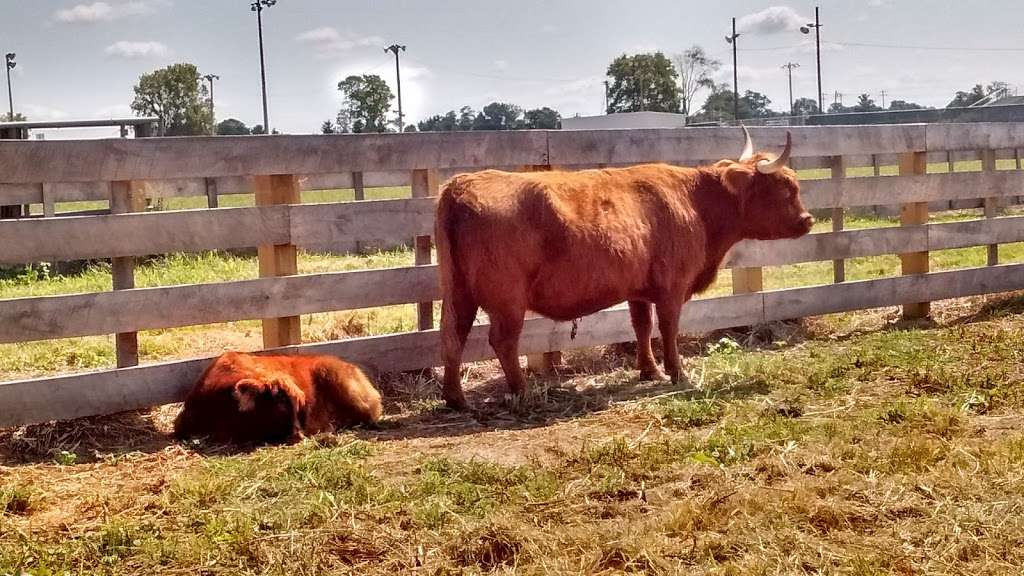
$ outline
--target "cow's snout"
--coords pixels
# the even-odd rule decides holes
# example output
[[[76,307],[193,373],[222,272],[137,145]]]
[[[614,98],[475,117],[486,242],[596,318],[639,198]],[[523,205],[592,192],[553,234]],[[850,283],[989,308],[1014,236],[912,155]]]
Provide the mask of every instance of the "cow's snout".
[[[801,223],[809,230],[814,226],[815,220],[810,213],[806,212],[800,215]]]

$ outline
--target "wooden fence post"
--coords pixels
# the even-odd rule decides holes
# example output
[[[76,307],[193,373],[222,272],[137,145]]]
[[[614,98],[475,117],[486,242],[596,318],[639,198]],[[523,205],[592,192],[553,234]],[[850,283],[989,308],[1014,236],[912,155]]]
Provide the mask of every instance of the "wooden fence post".
[[[122,214],[145,211],[145,200],[144,189],[141,183],[128,181],[116,181],[110,183],[110,214]],[[139,364],[138,351],[138,338],[136,332],[115,334],[115,342],[116,364],[118,368],[134,366]],[[119,257],[111,259],[113,290],[123,290],[135,288],[134,276],[135,257]]]
[[[901,205],[900,220],[902,226],[926,225],[929,219],[928,202],[914,202]],[[927,152],[911,152],[900,155],[899,172],[900,176],[921,175],[927,174]],[[900,254],[902,274],[908,275],[928,273],[929,269],[929,255],[927,251]],[[930,313],[930,303],[926,302],[903,304],[903,318],[908,319],[926,318]]]
[[[208,208],[218,208],[219,206],[218,190],[217,183],[215,178],[205,178],[205,188],[208,204]]]
[[[301,203],[301,199],[297,176],[292,175],[253,176],[253,181],[257,206],[264,206]],[[297,250],[295,244],[285,244],[281,245],[263,244],[258,247],[259,271],[261,277],[277,277],[297,274]],[[299,316],[262,319],[262,329],[264,348],[273,348],[301,343],[301,325]]]
[[[361,201],[365,200],[365,196],[363,172],[359,171],[360,172],[352,172],[352,176],[354,196],[354,201]]]
[[[536,354],[527,354],[527,368],[535,373],[543,375],[550,374],[555,366],[562,363],[562,356],[560,351],[553,351]],[[541,172],[554,170],[558,168],[550,165],[543,164],[539,165],[526,165],[521,168],[525,172]]]
[[[996,170],[996,152],[993,148],[981,151],[982,166],[982,170],[987,172]],[[984,215],[986,219],[995,218],[997,215],[999,204],[999,197],[990,197],[984,198]],[[987,245],[987,266],[994,266],[998,264],[999,260],[999,248],[998,244]]]
[[[842,182],[838,182],[845,177],[845,162],[842,156],[833,156],[831,159],[831,177],[841,189]],[[838,232],[844,230],[844,221],[845,211],[842,206],[837,206],[832,208],[832,228],[833,232]],[[845,270],[845,260],[841,259],[833,260],[834,283],[840,283],[845,282],[846,277]]]
[[[55,216],[55,207],[56,201],[54,195],[52,183],[42,183],[42,195],[43,215],[48,218]]]
[[[438,173],[436,169],[418,169],[413,171],[412,180],[412,197],[419,198],[437,196],[439,188]],[[431,252],[432,244],[431,236],[416,236],[414,240],[415,254],[415,265],[419,266],[431,264],[432,258]],[[417,303],[418,330],[429,330],[433,328],[433,301]]]

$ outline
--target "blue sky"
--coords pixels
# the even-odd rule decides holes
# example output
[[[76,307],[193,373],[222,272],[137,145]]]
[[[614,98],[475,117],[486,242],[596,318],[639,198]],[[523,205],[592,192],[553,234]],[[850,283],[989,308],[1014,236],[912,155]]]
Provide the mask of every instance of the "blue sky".
[[[510,101],[525,107],[552,106],[566,116],[601,112],[604,72],[611,59],[625,52],[660,50],[672,54],[698,43],[724,62],[718,80],[731,82],[731,52],[723,37],[733,16],[740,17],[740,88],[767,93],[778,111],[788,107],[786,75],[780,67],[789,60],[801,64],[793,79],[796,96],[815,96],[813,39],[795,29],[813,16],[814,2],[635,0],[588,1],[582,0],[499,2],[488,0],[281,0],[264,12],[271,125],[287,133],[311,133],[341,105],[336,83],[348,74],[373,72],[394,84],[394,62],[382,47],[395,41],[409,46],[403,57],[403,97],[409,121],[468,104],[478,109],[492,100]],[[173,62],[194,62],[202,72],[220,75],[216,93],[217,118],[236,117],[251,125],[261,121],[256,23],[246,0],[0,0],[0,51],[19,54],[13,78],[16,109],[35,119],[98,118],[129,115],[132,87],[142,73]],[[850,104],[860,92],[870,92],[876,100],[906,99],[937,107],[946,104],[956,90],[997,79],[1024,86],[1022,74],[1024,4],[1018,1],[827,0],[820,2],[823,26],[823,88],[827,105],[838,90]],[[112,135],[112,130],[67,131],[62,136],[89,137]]]

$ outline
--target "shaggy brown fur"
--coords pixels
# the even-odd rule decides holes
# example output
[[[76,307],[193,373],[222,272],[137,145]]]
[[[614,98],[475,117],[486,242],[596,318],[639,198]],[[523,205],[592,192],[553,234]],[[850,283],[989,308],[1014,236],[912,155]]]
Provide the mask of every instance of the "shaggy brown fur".
[[[491,322],[489,340],[501,364],[512,394],[526,391],[518,359],[518,342],[527,309],[558,321],[568,321],[628,300],[638,344],[638,365],[644,379],[665,379],[655,362],[651,346],[653,303],[665,349],[665,369],[674,381],[681,374],[676,342],[681,305],[711,284],[727,251],[741,239],[795,238],[808,233],[814,221],[801,204],[796,173],[787,167],[771,175],[758,172],[756,163],[771,157],[758,153],[744,163],[724,160],[709,168],[685,168],[659,164],[575,172],[511,173],[491,170],[454,177],[443,186],[437,209],[436,234],[444,304],[441,322],[445,401],[454,408],[466,408],[459,375],[462,351],[478,308],[486,310]]]
[[[206,369],[185,401],[184,408],[175,421],[175,433],[178,437],[207,436],[216,441],[253,442],[269,442],[296,441],[304,436],[358,424],[379,421],[382,412],[380,394],[359,368],[334,357],[293,355],[263,356],[234,352],[229,352],[220,356]]]

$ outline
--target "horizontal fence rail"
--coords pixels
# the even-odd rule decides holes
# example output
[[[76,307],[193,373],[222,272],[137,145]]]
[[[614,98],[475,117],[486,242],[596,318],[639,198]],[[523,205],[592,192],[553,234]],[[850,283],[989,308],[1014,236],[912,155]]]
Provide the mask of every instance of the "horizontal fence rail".
[[[133,336],[139,331],[248,320],[264,320],[265,347],[288,352],[337,354],[381,373],[439,366],[438,336],[432,325],[431,303],[440,297],[436,267],[429,260],[438,179],[461,171],[491,168],[515,170],[582,169],[658,161],[680,164],[706,163],[737,155],[742,135],[735,127],[696,129],[323,136],[281,136],[254,138],[174,138],[59,142],[0,141],[0,206],[49,201],[46,218],[0,219],[0,265],[115,258],[121,279],[113,291],[0,300],[0,344],[97,335]],[[1024,242],[1024,216],[1000,216],[997,209],[1024,194],[1024,171],[995,169],[997,160],[1017,159],[1024,144],[1024,124],[973,124],[793,128],[794,167],[831,169],[831,178],[805,179],[801,186],[808,209],[831,212],[834,230],[785,241],[738,243],[722,266],[733,270],[734,295],[693,301],[684,307],[680,324],[689,333],[868,308],[903,305],[905,313],[926,311],[922,304],[948,298],[1024,289],[1024,264],[999,264],[999,244]],[[0,383],[0,427],[141,408],[180,400],[209,359],[200,359]],[[151,255],[260,247],[260,279],[134,289],[131,258]],[[304,314],[417,303],[420,331],[313,344],[299,344],[297,318]],[[535,355],[634,339],[627,309],[620,306],[583,318],[574,339],[569,325],[540,318],[527,319],[521,339],[521,354]],[[411,243],[415,238],[417,266],[297,275],[295,250],[328,251],[377,242]],[[831,261],[836,284],[763,292],[762,267]],[[902,254],[903,276],[845,283],[845,259]],[[928,252],[988,245],[988,267],[929,273]],[[843,230],[843,210],[865,206],[894,206],[904,211],[900,227]],[[985,204],[984,219],[927,224],[927,203],[968,200]],[[127,193],[136,205],[120,214],[53,216],[54,201],[109,200],[123,207]],[[142,198],[207,196],[211,209],[131,213]],[[356,202],[301,205],[297,191],[341,188],[355,186]],[[362,187],[411,185],[414,198],[362,202]],[[492,358],[484,324],[473,328],[466,351],[467,361]],[[785,140],[785,128],[752,128],[757,148],[777,151]],[[980,160],[981,171],[927,174],[926,163]],[[256,192],[258,207],[215,208],[218,195]],[[875,165],[874,177],[847,177],[846,168]],[[898,166],[899,176],[880,176],[879,165]]]

